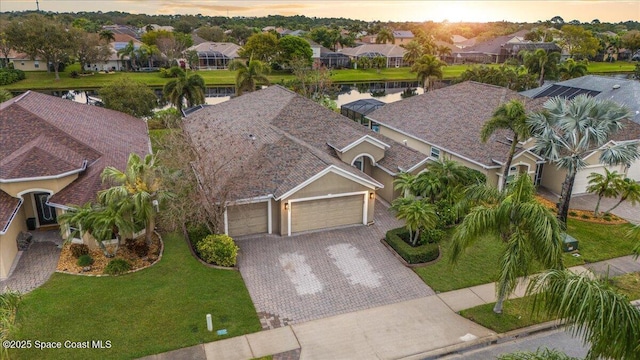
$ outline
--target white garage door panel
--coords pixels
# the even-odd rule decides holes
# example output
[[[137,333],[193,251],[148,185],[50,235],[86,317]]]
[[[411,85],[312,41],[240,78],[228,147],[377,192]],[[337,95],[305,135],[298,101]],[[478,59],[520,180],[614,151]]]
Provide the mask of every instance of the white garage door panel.
[[[232,206],[228,207],[227,211],[228,223],[229,236],[237,236],[262,233],[268,232],[268,207],[267,202]]]
[[[589,176],[593,173],[605,174],[605,166],[599,166],[597,167],[584,169],[578,172],[575,179],[572,194],[578,194],[587,193],[586,189],[589,185]],[[620,166],[610,166],[606,168],[610,171],[616,171],[621,174],[621,170]]]
[[[357,195],[353,196],[349,196],[309,201],[293,202],[291,206],[292,232],[296,232],[320,229],[355,224],[362,224],[363,220],[363,195]]]

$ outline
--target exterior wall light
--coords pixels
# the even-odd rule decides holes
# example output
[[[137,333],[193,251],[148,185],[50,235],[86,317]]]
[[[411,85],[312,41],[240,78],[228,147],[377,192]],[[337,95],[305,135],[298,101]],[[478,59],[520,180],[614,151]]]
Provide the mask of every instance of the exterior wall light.
[[[372,191],[369,195],[369,197],[372,201],[374,198],[374,194]]]
[[[288,211],[289,209],[289,204],[287,203],[285,203],[284,206],[285,211]]]

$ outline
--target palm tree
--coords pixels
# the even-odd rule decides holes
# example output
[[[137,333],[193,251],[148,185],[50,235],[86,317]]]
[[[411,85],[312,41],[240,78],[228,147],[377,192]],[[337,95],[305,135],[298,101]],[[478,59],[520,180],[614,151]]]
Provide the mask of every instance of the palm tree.
[[[405,54],[403,55],[403,59],[405,63],[411,65],[424,54],[423,46],[415,40],[411,40],[410,42],[404,45],[399,45],[406,50]]]
[[[588,176],[590,185],[586,189],[587,192],[597,194],[598,198],[594,211],[594,216],[598,216],[599,206],[600,208],[601,199],[604,197],[610,198],[618,196],[620,191],[622,179],[622,174],[617,173],[617,171],[610,171],[605,167],[605,174],[596,173],[592,173]]]
[[[495,132],[500,129],[505,129],[510,131],[513,136],[507,158],[504,165],[502,181],[500,189],[506,189],[510,167],[519,141],[528,139],[530,136],[529,128],[526,122],[527,117],[525,108],[523,103],[516,99],[510,101],[499,106],[493,114],[492,118],[487,121],[482,127],[480,137],[482,142],[486,143]]]
[[[133,40],[130,40],[125,47],[124,47],[116,52],[119,56],[121,61],[124,61],[124,57],[128,57],[131,70],[135,67],[135,63],[136,49],[134,45]]]
[[[609,165],[630,164],[640,156],[637,141],[620,141],[604,148],[612,135],[623,128],[623,119],[630,119],[630,113],[626,108],[614,102],[607,100],[599,100],[583,94],[569,100],[557,97],[547,100],[544,105],[544,110],[529,115],[527,122],[536,141],[534,150],[550,162],[567,171],[562,187],[560,200],[558,204],[558,219],[565,225],[576,174],[588,165],[583,159],[587,155],[600,150],[600,162]]]
[[[415,190],[416,176],[406,172],[403,172],[398,175],[394,181],[394,190],[400,190],[402,197],[408,198],[415,196]]]
[[[425,91],[430,91],[433,87],[435,79],[442,79],[443,75],[442,67],[447,65],[432,55],[424,55],[416,61],[411,68],[411,72],[416,72],[418,81],[422,82]]]
[[[130,204],[132,222],[135,223],[139,221],[144,222],[146,231],[146,241],[150,245],[155,224],[155,219],[157,208],[161,202],[171,198],[172,194],[162,188],[160,168],[155,165],[155,155],[147,154],[143,159],[138,155],[132,152],[129,156],[125,173],[113,167],[106,167],[101,174],[102,180],[115,185],[98,193],[99,202],[103,204],[121,203]]]
[[[534,51],[522,51],[522,56],[524,65],[530,73],[539,75],[538,85],[542,86],[546,77],[554,78],[560,58],[560,53],[554,52],[549,53],[543,49],[538,49]]]
[[[571,58],[562,63],[561,63],[558,69],[559,76],[561,80],[568,80],[574,78],[580,77],[586,75],[588,71],[587,66],[584,62],[580,61],[581,62],[577,62]]]
[[[405,221],[406,228],[410,232],[411,242],[412,246],[416,246],[420,237],[420,231],[424,229],[435,229],[438,219],[434,205],[430,204],[424,200],[420,200],[413,198],[408,198],[400,197],[393,201],[391,209],[396,212],[396,217],[401,220]]]
[[[534,295],[534,307],[539,303],[545,304],[538,308],[553,317],[561,319],[572,326],[574,334],[580,334],[584,342],[590,344],[590,348],[587,359],[605,358],[610,359],[638,359],[640,352],[640,311],[630,304],[629,299],[613,290],[604,280],[592,279],[588,274],[575,274],[568,270],[550,270],[533,279],[528,286],[527,293]]]
[[[269,68],[265,64],[258,60],[249,59],[248,63],[238,60],[233,60],[229,65],[229,70],[233,71],[237,71],[236,78],[236,93],[239,97],[245,91],[251,92],[255,90],[258,82],[269,84],[269,81],[266,75],[269,71]]]
[[[189,107],[205,103],[205,98],[204,93],[206,89],[204,80],[199,74],[193,74],[187,77],[186,72],[179,68],[176,72],[178,76],[166,83],[163,88],[163,96],[167,99],[181,112],[185,103]]]
[[[384,28],[380,30],[376,36],[376,43],[379,44],[385,44],[388,42],[392,42],[390,43],[395,44],[395,38],[391,29],[387,28]]]
[[[439,58],[441,59],[446,56],[450,56],[452,51],[451,48],[445,45],[440,45],[442,46],[436,46],[436,53],[437,53]]]
[[[497,301],[493,312],[501,313],[504,299],[515,290],[519,276],[529,276],[534,259],[546,268],[562,268],[561,232],[560,225],[549,209],[535,200],[535,188],[529,176],[518,176],[514,182],[510,184],[506,190],[501,192],[494,188],[486,186],[473,186],[468,189],[467,197],[478,204],[470,212],[456,229],[452,239],[450,260],[455,263],[466,249],[484,234],[491,233],[499,235],[505,245],[500,265],[500,274],[497,283]]]
[[[620,199],[616,204],[604,213],[609,213],[619,206],[623,202],[628,200],[631,204],[635,206],[635,204],[640,202],[640,184],[629,178],[626,178],[619,183],[618,182]]]
[[[99,37],[100,39],[105,41],[108,44],[114,41],[115,41],[115,34],[110,30],[106,29],[99,32]]]

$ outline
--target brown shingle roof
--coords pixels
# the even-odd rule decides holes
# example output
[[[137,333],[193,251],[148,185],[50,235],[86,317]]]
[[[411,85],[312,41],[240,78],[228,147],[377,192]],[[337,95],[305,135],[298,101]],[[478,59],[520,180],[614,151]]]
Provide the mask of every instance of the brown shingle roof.
[[[13,214],[17,209],[20,204],[20,199],[15,198],[0,190],[0,233],[6,231],[8,226]]]
[[[506,139],[511,137],[508,131],[498,131],[485,143],[480,142],[480,131],[485,122],[491,118],[494,111],[501,104],[515,98],[523,101],[528,110],[541,109],[544,99],[530,99],[506,88],[469,81],[440,89],[389,104],[369,114],[368,118],[423,140],[450,153],[454,153],[487,167],[497,166],[493,160],[504,161],[510,145]]]
[[[89,167],[79,175],[78,179],[52,197],[49,202],[63,205],[72,204],[80,204],[94,199],[96,191],[103,188],[99,176],[104,167],[111,166],[124,170],[129,154],[133,152],[143,155],[149,152],[149,141],[145,122],[123,113],[98,107],[86,105],[35,92],[28,92],[0,105],[0,131],[3,135],[0,157],[0,179],[16,179],[30,177],[55,176],[69,171],[82,169],[85,163]]]
[[[217,170],[215,184],[207,184],[213,197],[220,198],[223,187],[228,192],[225,200],[242,199],[273,194],[277,198],[332,165],[362,178],[376,182],[365,174],[339,160],[335,155],[335,151],[328,143],[341,149],[368,134],[392,146],[380,163],[388,169],[397,171],[398,167],[407,169],[425,159],[424,155],[396,143],[334,112],[279,86],[272,86],[214,106],[207,107],[188,116],[184,122],[185,129],[190,135],[202,157],[209,157],[206,162],[214,163],[210,169],[199,169],[200,173]]]

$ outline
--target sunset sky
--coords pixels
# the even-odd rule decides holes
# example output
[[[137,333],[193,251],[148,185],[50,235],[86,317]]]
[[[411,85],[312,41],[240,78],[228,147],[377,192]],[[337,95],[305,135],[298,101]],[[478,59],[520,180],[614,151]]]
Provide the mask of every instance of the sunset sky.
[[[217,16],[247,16],[284,15],[302,15],[320,17],[342,17],[365,20],[396,21],[422,21],[431,20],[439,22],[445,20],[452,22],[467,21],[480,22],[504,20],[518,22],[534,22],[540,20],[547,20],[559,14],[566,22],[576,19],[582,22],[598,19],[604,22],[615,22],[631,20],[640,21],[640,1],[602,1],[598,0],[548,1],[421,1],[359,1],[324,0],[320,1],[258,1],[240,0],[230,1],[198,0],[106,0],[102,1],[74,0],[39,0],[41,10],[60,12],[95,11],[120,11],[134,13],[159,14],[199,14]],[[36,0],[0,0],[0,11],[36,10]]]

